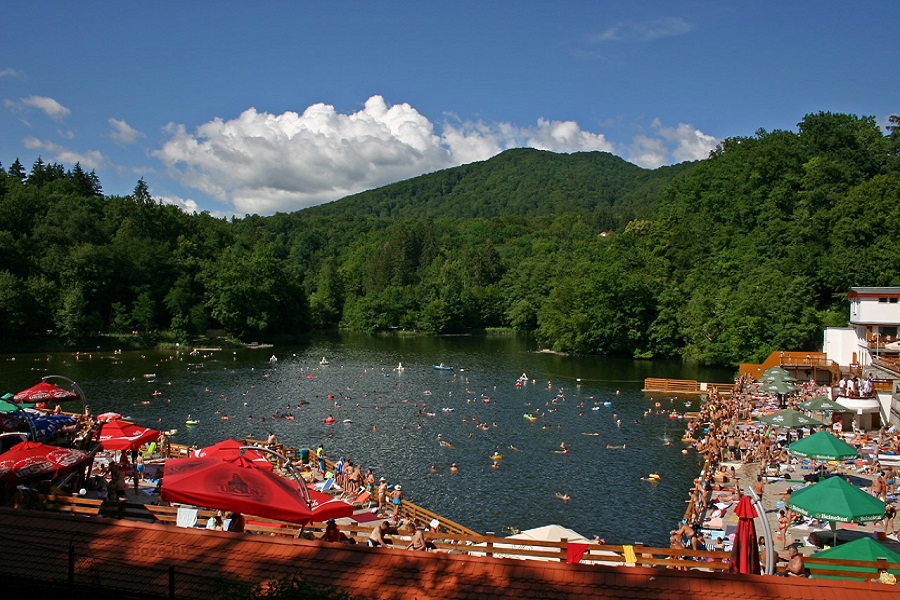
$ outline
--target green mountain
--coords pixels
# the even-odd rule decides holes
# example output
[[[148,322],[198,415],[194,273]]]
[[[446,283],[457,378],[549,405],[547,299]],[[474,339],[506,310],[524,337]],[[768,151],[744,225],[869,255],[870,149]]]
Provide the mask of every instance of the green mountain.
[[[585,152],[561,154],[531,149],[513,149],[504,152],[488,160],[446,169],[347,197],[331,203],[302,211],[311,216],[329,216],[349,214],[391,218],[492,218],[512,216],[543,216],[564,213],[600,215],[620,221],[624,218],[647,213],[659,192],[676,176],[690,170],[693,164],[689,163],[652,170],[644,169],[606,152]]]

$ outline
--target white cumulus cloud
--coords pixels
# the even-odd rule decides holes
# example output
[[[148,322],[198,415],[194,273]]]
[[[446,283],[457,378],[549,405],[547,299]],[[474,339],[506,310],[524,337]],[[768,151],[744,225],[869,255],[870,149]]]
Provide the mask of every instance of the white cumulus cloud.
[[[131,127],[126,121],[113,118],[109,118],[108,122],[111,127],[109,137],[115,141],[124,144],[132,144],[145,135]]]
[[[628,160],[640,166],[652,169],[674,162],[680,162],[698,160],[708,158],[710,152],[716,148],[718,141],[715,137],[704,133],[690,124],[680,123],[675,127],[664,127],[657,118],[652,125],[656,135],[639,135],[635,137],[629,150]]]
[[[42,111],[48,116],[56,121],[60,121],[72,112],[67,108],[54,99],[46,96],[31,96],[20,100],[21,104],[25,106],[38,109]]]
[[[534,127],[464,122],[444,125],[443,134],[436,134],[434,124],[407,103],[390,105],[379,95],[370,97],[361,110],[348,114],[338,113],[333,106],[321,103],[310,106],[300,114],[291,111],[276,115],[249,108],[232,120],[215,119],[201,125],[191,132],[181,123],[167,126],[168,138],[154,154],[182,184],[232,205],[236,214],[270,214],[277,211],[292,211],[444,168],[489,158],[506,149],[525,146],[561,152],[613,149],[602,134],[585,132],[575,122],[540,119]]]
[[[107,162],[100,151],[93,150],[85,152],[78,152],[49,141],[40,140],[33,137],[28,137],[24,139],[25,147],[32,150],[37,150],[43,153],[47,153],[53,161],[59,162],[65,165],[73,165],[78,162],[85,170],[97,170],[104,166]]]
[[[660,128],[659,133],[669,142],[675,144],[673,155],[677,162],[697,160],[708,158],[710,152],[716,148],[718,141],[715,137],[708,135],[688,124],[680,123],[674,128]]]

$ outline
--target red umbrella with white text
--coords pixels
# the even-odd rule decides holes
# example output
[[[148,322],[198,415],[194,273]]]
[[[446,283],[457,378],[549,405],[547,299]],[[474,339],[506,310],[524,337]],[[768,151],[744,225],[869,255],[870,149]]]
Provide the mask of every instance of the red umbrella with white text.
[[[67,473],[88,461],[91,456],[80,450],[50,445],[32,441],[26,441],[15,445],[6,452],[0,455],[0,477],[6,485],[11,487],[38,478],[46,478],[51,479]]]
[[[130,422],[116,419],[106,422],[101,425],[99,440],[104,450],[122,450],[129,451],[138,449],[144,444],[158,439],[160,431],[136,425]]]

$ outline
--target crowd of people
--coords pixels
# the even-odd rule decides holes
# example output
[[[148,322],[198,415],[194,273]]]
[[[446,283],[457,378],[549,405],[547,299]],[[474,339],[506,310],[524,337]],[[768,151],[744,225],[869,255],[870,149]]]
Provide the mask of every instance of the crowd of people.
[[[741,494],[740,474],[757,473],[748,478],[755,492],[761,497],[766,493],[766,482],[769,477],[805,478],[815,480],[826,471],[847,468],[840,463],[818,465],[806,475],[801,475],[799,461],[789,453],[788,446],[795,441],[814,432],[816,428],[780,429],[757,420],[760,415],[786,408],[798,410],[801,403],[816,396],[830,396],[829,386],[819,385],[813,380],[798,384],[799,392],[785,397],[758,392],[759,384],[752,376],[745,374],[736,378],[730,394],[720,394],[718,389],[711,389],[696,418],[688,422],[684,439],[706,458],[704,469],[695,481],[686,518],[679,527],[671,532],[671,548],[714,549],[703,537],[704,519],[714,512],[713,502],[738,501]],[[865,464],[853,464],[858,474],[872,477],[870,492],[889,504],[882,525],[886,534],[896,534],[896,508],[890,500],[894,497],[896,475],[893,468],[882,466],[877,460],[878,453],[900,453],[900,435],[894,426],[882,427],[877,433],[858,430],[854,421],[852,435],[843,436],[843,414],[832,412],[831,422],[818,427],[840,436],[861,450],[867,448]],[[791,511],[788,505],[792,488],[788,488],[778,505],[784,507],[778,514],[776,542],[786,554],[777,556],[788,576],[805,574],[802,555],[795,544],[790,543],[789,530],[803,518]],[[845,397],[862,396],[872,393],[872,377],[842,378],[834,392]],[[762,561],[766,548],[760,547]]]

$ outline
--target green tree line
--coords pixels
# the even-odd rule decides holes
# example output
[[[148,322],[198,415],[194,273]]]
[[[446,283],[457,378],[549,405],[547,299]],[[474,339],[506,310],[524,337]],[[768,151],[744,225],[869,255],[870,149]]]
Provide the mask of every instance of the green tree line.
[[[707,364],[731,364],[764,358],[774,349],[812,349],[820,344],[822,327],[847,323],[846,295],[851,286],[900,285],[894,240],[900,236],[900,119],[893,117],[884,132],[873,118],[823,112],[806,116],[795,131],[759,131],[751,137],[726,139],[707,159],[648,171],[599,151],[566,155],[527,149],[509,150],[492,159],[423,176],[294,213],[217,220],[207,213],[189,214],[154,200],[144,179],[129,196],[106,196],[95,173],[36,160],[27,172],[18,159],[0,172],[0,338],[15,339],[49,332],[71,342],[94,333],[168,330],[183,340],[221,327],[240,340],[294,340],[313,329],[337,327],[369,332],[399,330],[444,333],[500,327],[532,332],[543,346],[560,351],[645,357],[680,355]]]

